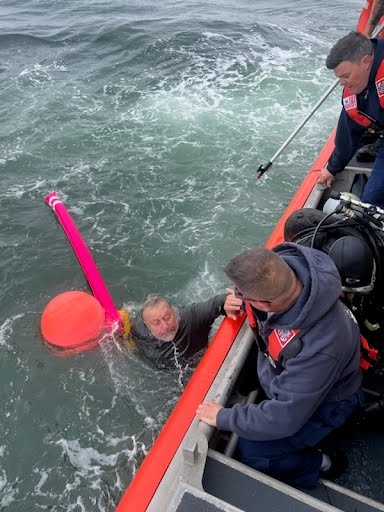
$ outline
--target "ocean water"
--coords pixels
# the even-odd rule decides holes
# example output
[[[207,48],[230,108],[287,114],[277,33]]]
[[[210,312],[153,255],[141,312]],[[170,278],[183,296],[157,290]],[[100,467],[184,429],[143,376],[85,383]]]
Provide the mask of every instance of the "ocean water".
[[[88,291],[87,283],[66,238],[43,196],[54,189],[68,208],[95,259],[117,307],[128,307],[133,316],[148,293],[160,292],[179,305],[208,298],[229,285],[221,268],[233,255],[252,245],[263,244],[337,121],[340,105],[340,89],[334,91],[261,180],[255,178],[258,165],[266,164],[335,79],[323,63],[330,48],[337,39],[356,26],[363,0],[323,0],[207,0],[73,1],[13,0],[0,6],[0,86],[1,105],[0,128],[0,248],[0,367],[2,418],[0,425],[0,510],[14,512],[49,511],[113,511],[139,465],[181,393],[195,365],[159,371],[137,353],[121,346],[113,336],[93,351],[66,358],[56,357],[42,342],[39,330],[41,312],[55,294],[74,289]]]

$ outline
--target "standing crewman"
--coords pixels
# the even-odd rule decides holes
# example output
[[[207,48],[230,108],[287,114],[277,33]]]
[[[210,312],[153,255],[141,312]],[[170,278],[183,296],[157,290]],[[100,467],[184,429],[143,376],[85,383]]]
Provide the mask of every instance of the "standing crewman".
[[[348,164],[356,152],[363,134],[368,127],[384,135],[384,38],[369,40],[365,35],[355,32],[351,32],[336,43],[331,50],[326,61],[327,68],[332,70],[344,88],[342,101],[343,109],[340,115],[335,138],[335,148],[326,166],[319,174],[318,182],[331,186],[335,175],[343,170]],[[384,208],[384,146],[381,142],[371,174],[364,188],[361,200]]]

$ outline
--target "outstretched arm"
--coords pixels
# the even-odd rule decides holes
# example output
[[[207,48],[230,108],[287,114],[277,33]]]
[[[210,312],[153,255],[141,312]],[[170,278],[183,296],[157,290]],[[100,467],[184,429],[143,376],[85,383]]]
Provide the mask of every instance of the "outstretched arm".
[[[224,314],[230,318],[235,319],[241,310],[242,300],[236,297],[233,290],[229,288],[226,289],[226,294],[221,294],[216,296],[205,302],[195,303],[191,305],[192,310],[196,320],[198,323],[211,325],[216,318],[222,314]]]

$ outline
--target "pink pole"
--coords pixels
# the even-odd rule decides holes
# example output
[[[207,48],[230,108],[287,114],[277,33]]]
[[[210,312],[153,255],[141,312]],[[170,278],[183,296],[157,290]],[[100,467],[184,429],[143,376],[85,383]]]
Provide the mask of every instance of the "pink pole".
[[[50,192],[44,199],[56,214],[82,268],[91,289],[95,297],[100,303],[104,309],[106,314],[106,319],[108,323],[116,321],[121,322],[120,316],[114,304],[110,294],[104,282],[92,256],[74,222],[69,213],[58,197],[55,192]]]

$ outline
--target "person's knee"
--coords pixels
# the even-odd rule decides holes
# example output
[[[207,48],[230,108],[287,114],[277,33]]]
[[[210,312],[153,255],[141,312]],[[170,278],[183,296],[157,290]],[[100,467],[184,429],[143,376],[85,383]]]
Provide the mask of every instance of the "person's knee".
[[[262,456],[257,449],[257,443],[253,443],[245,440],[240,440],[238,447],[239,460],[243,463],[261,472],[288,484],[302,488],[313,488],[317,486],[319,479],[320,469],[322,456],[318,450],[314,449],[300,450],[296,452],[286,453],[276,456],[264,454]]]
[[[318,450],[308,449],[276,459],[272,459],[269,464],[268,474],[288,484],[302,488],[309,489],[315,488],[319,484],[320,471],[322,456]]]
[[[371,204],[380,208],[384,209],[384,188],[382,189],[376,189],[372,186],[368,188],[367,189],[367,185],[364,189],[363,193],[361,198],[362,202]]]
[[[269,463],[269,457],[267,456],[261,455],[260,450],[257,449],[258,443],[241,438],[239,438],[237,448],[238,457],[241,462],[260,471],[265,473],[268,471]]]
[[[362,193],[361,200],[364,202],[372,204],[381,208],[384,208],[384,160],[381,158],[376,160],[375,166],[370,175]]]

